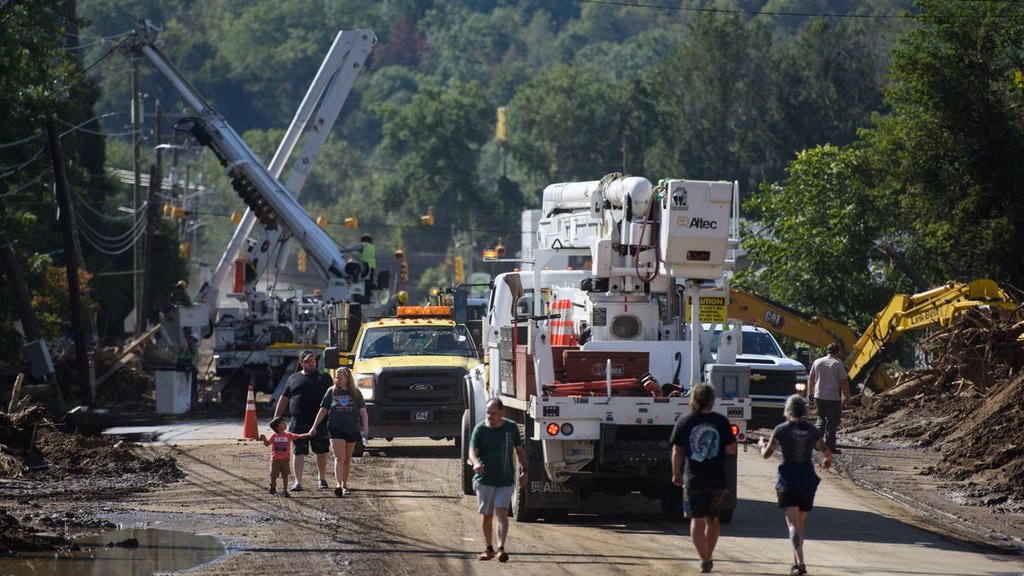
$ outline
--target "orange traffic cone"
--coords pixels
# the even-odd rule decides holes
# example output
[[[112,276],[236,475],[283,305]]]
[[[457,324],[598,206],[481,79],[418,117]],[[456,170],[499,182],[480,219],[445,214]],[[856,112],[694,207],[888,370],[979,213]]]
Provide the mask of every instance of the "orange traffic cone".
[[[259,434],[258,427],[255,404],[255,394],[252,386],[249,385],[246,408],[244,419],[243,438],[255,440],[259,438]]]

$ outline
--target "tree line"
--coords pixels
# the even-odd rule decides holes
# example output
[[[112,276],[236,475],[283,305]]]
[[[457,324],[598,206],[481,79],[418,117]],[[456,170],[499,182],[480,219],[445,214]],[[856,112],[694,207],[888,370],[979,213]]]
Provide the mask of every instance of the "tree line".
[[[73,159],[72,183],[82,200],[105,215],[124,205],[131,190],[105,175],[104,166],[131,167],[131,140],[122,137],[131,90],[130,59],[111,50],[140,17],[160,25],[160,45],[169,58],[263,158],[269,159],[337,29],[369,28],[379,40],[301,197],[310,214],[326,216],[329,233],[344,246],[371,230],[380,254],[430,245],[448,256],[431,270],[413,271],[424,287],[449,282],[454,254],[470,259],[500,238],[515,251],[521,210],[536,207],[546,183],[598,179],[612,171],[648,177],[739,180],[748,224],[743,243],[752,264],[736,281],[798,309],[863,326],[892,293],[914,288],[881,247],[898,250],[931,282],[987,276],[1011,286],[1018,283],[1020,259],[1011,254],[1020,228],[1015,161],[1021,146],[1021,6],[1015,3],[877,0],[821,3],[810,0],[603,3],[576,1],[496,0],[477,2],[268,1],[232,2],[85,0],[58,2],[27,0],[0,7],[0,55],[6,71],[0,81],[0,102],[7,111],[0,130],[0,166],[27,166],[0,180],[5,226],[19,239],[18,252],[36,289],[46,283],[45,272],[59,262],[45,176],[33,183],[32,145],[8,145],[38,132],[42,115],[56,114],[73,126],[97,117],[65,137]],[[102,335],[117,339],[130,304],[124,278],[102,272],[126,269],[125,258],[83,247]],[[199,199],[203,218],[223,223],[197,229],[208,260],[216,261],[233,227],[225,219],[241,205],[212,158],[205,154],[193,166],[215,192]],[[139,66],[149,113],[159,99],[167,125],[180,115],[180,103],[155,71]],[[175,221],[162,221],[160,285],[168,287],[186,270],[175,241]],[[505,108],[506,138],[495,135],[498,108]],[[418,226],[418,216],[433,208],[434,227]],[[121,233],[124,223],[104,222],[110,235]],[[360,230],[342,226],[356,212]],[[143,133],[151,151],[155,126]],[[26,52],[24,37],[37,43]]]

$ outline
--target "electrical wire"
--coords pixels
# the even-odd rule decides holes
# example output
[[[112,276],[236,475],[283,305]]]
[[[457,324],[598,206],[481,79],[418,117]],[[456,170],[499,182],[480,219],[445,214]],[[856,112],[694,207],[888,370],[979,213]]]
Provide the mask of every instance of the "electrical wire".
[[[46,147],[41,147],[32,157],[17,165],[0,168],[0,180],[14,175],[18,173],[30,164],[41,158],[46,154]]]
[[[84,208],[97,217],[103,220],[113,222],[119,222],[138,217],[139,213],[141,210],[116,216],[102,213],[95,208],[88,202],[77,194],[72,197],[76,207],[77,208]]]
[[[680,12],[688,12],[722,14],[733,14],[753,16],[772,16],[810,18],[826,17],[831,18],[872,19],[907,19],[914,16],[908,14],[864,14],[844,13],[836,14],[821,12],[798,12],[768,11],[706,7],[695,7],[660,5],[608,0],[572,0],[581,4],[589,4]]]
[[[103,136],[108,135],[100,132],[90,131],[82,128],[85,124],[118,114],[116,111],[92,117],[76,125],[73,125],[66,121],[58,117],[54,117],[56,121],[71,128],[59,134],[61,138],[76,131],[80,131],[91,134]]]
[[[42,137],[42,131],[38,131],[33,134],[24,138],[19,140],[6,143],[0,143],[0,149],[3,149],[20,145],[31,141],[37,138]]]
[[[133,248],[145,232],[145,219],[139,219],[128,232],[129,236],[128,240],[118,245],[104,245],[97,235],[98,233],[89,226],[86,220],[79,215],[76,220],[79,225],[79,229],[81,237],[95,248],[100,253],[110,256],[116,256],[125,252]]]
[[[34,184],[43,177],[52,174],[52,169],[47,168],[17,188],[3,194],[0,194],[0,198],[4,198],[18,193],[26,189],[30,186]],[[18,205],[11,205],[12,207]]]

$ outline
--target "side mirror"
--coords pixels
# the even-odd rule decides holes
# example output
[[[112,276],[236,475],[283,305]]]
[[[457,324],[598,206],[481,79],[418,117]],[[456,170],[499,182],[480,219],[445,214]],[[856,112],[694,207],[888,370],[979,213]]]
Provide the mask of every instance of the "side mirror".
[[[338,347],[327,347],[324,351],[324,369],[335,369],[341,366],[340,361],[340,352]]]

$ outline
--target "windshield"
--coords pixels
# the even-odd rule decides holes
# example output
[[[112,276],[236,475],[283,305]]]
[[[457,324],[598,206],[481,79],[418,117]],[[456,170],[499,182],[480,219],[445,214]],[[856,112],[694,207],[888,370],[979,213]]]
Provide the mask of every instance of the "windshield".
[[[772,336],[768,333],[759,331],[755,332],[742,331],[742,354],[761,355],[776,357],[785,357],[785,356]],[[710,349],[713,354],[717,354],[721,332],[720,330],[715,330],[710,341]]]
[[[413,326],[411,327],[391,327],[367,330],[364,335],[359,352],[359,357],[368,359],[389,356],[413,356],[434,355],[467,357],[476,358],[475,346],[465,326]]]

